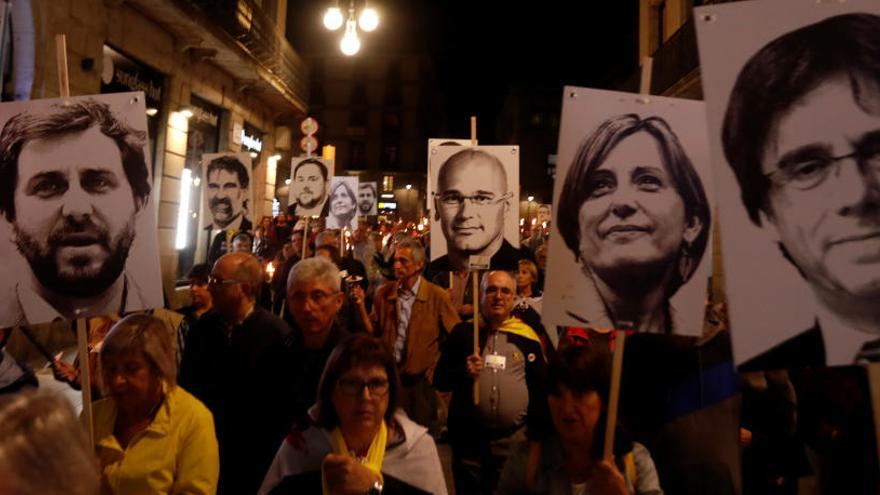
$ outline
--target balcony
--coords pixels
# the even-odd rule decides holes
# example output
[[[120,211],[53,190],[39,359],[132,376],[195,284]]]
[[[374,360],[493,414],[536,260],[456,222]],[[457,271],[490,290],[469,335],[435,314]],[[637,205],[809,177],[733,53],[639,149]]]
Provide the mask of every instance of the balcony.
[[[194,56],[209,59],[236,79],[236,91],[252,94],[277,111],[276,118],[288,118],[304,115],[307,109],[309,76],[306,64],[294,50],[277,27],[274,20],[252,0],[129,0],[129,4],[150,17],[173,34],[178,41],[180,50],[190,50]]]

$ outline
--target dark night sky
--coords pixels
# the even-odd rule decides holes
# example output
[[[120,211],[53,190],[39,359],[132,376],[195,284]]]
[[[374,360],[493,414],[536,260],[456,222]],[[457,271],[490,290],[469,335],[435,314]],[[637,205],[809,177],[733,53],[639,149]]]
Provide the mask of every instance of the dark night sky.
[[[434,56],[438,80],[448,118],[450,135],[469,135],[469,115],[478,115],[481,135],[494,130],[496,119],[509,87],[516,85],[545,88],[561,91],[564,84],[605,88],[613,87],[632,74],[637,66],[638,1],[632,0],[616,0],[611,2],[567,1],[550,0],[526,3],[473,0],[376,0],[369,3],[380,10],[381,22],[379,31],[362,36],[362,53],[371,52],[379,54],[426,53]],[[305,55],[338,49],[339,33],[329,33],[321,23],[321,17],[330,2],[309,0],[289,0],[288,33],[295,48]]]

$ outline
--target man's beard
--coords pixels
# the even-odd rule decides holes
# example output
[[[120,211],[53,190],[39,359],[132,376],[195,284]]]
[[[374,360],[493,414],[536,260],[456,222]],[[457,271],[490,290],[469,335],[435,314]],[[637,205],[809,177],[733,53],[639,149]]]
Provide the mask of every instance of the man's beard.
[[[41,243],[21,230],[15,225],[15,243],[18,249],[27,260],[37,280],[46,288],[56,293],[71,297],[84,298],[98,296],[108,289],[118,278],[124,270],[128,255],[135,236],[134,224],[136,219],[133,214],[117,237],[111,240],[106,229],[98,226],[89,220],[78,222],[66,220],[63,226],[54,230],[46,241]],[[67,239],[71,235],[90,236],[97,238],[97,243],[106,251],[110,253],[97,270],[91,269],[86,265],[92,260],[84,256],[80,261],[75,258],[67,262],[73,266],[63,273],[59,265],[58,252],[61,248],[72,245]]]
[[[317,206],[321,201],[323,199],[322,196],[312,194],[313,200],[308,202],[303,202],[301,198],[303,197],[301,195],[298,199],[298,203],[301,208],[311,209]]]
[[[372,209],[373,202],[371,201],[361,201],[359,205],[360,212],[364,214],[369,213]]]
[[[229,225],[240,214],[234,212],[232,202],[227,198],[213,198],[210,202],[210,208],[214,222],[221,226]],[[218,210],[228,214],[225,220],[218,218],[217,212]],[[219,209],[225,206],[225,209],[221,210]]]

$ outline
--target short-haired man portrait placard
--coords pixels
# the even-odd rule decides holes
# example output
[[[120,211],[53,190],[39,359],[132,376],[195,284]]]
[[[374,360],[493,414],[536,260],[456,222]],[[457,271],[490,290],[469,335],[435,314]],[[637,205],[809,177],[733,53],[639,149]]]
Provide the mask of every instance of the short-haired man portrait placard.
[[[358,182],[358,214],[362,216],[372,216],[378,214],[377,203],[378,205],[378,197],[377,182]]]
[[[0,113],[0,240],[0,327],[44,323],[60,318],[112,314],[163,306],[156,227],[155,198],[151,198],[152,184],[144,96],[141,92],[1,104]]]
[[[291,161],[291,172],[288,204],[293,210],[293,214],[300,217],[305,216],[327,216],[327,199],[329,195],[330,183],[334,170],[334,161],[316,157],[294,157]]]
[[[735,361],[744,370],[851,364],[878,359],[880,346],[869,345],[880,336],[880,4],[863,1],[826,3],[787,0],[776,2],[747,2],[703,8],[696,14],[711,144],[717,184],[722,244]]]
[[[253,224],[251,216],[253,190],[251,177],[252,163],[251,156],[246,152],[224,153],[204,154],[202,158],[202,227],[200,245],[206,247],[205,262],[212,264],[224,254],[231,251],[230,247],[234,236],[242,232],[253,232]]]
[[[545,325],[627,329],[641,333],[701,335],[711,253],[711,182],[703,102],[572,87],[565,87],[564,92],[551,238],[549,245],[542,318]]]
[[[516,270],[519,257],[518,221],[517,202],[519,187],[519,146],[481,146],[477,147],[437,146],[429,151],[429,190],[432,194],[431,239],[431,273],[467,270],[472,256],[490,260],[490,269]]]

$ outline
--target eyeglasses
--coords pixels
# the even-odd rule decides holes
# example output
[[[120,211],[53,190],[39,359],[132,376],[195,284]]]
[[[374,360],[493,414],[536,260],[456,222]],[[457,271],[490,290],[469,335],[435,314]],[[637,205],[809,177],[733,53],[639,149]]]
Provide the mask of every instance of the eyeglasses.
[[[307,300],[317,305],[322,305],[330,298],[338,292],[329,293],[317,290],[308,293],[304,292],[295,292],[290,295],[291,303],[303,305]]]
[[[388,393],[389,389],[389,383],[387,379],[377,379],[366,381],[351,379],[340,379],[338,383],[339,387],[343,394],[351,396],[360,395],[365,387],[369,390],[371,396],[381,397]]]
[[[793,187],[799,190],[807,190],[812,189],[824,183],[833,169],[836,177],[840,174],[840,161],[853,158],[861,171],[872,173],[875,178],[880,178],[880,143],[873,143],[849,154],[836,157],[830,156],[818,149],[812,157],[796,157],[791,160],[782,160],[777,169],[764,175],[779,187]]]
[[[478,193],[471,195],[463,195],[457,192],[451,191],[437,195],[440,205],[445,208],[450,208],[461,207],[467,199],[472,205],[484,207],[498,204],[510,198],[512,193],[507,193],[496,200],[494,194],[482,193]]]
[[[227,285],[233,285],[243,283],[236,280],[226,280],[220,277],[215,276],[211,275],[208,279],[208,286]]]

